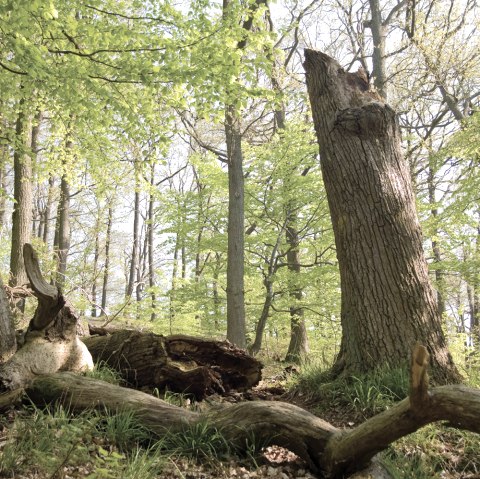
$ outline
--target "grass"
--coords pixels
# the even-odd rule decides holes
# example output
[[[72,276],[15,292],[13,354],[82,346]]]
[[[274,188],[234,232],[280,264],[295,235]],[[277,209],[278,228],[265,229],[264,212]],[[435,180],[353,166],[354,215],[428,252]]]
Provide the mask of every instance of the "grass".
[[[119,372],[112,368],[104,361],[100,361],[99,363],[95,364],[94,369],[85,373],[86,376],[95,379],[107,382],[113,384],[117,385],[121,385],[123,381]]]
[[[169,432],[159,439],[143,427],[132,413],[127,411],[115,413],[90,411],[75,415],[60,406],[42,409],[33,406],[15,413],[14,419],[9,421],[4,417],[0,420],[0,478],[13,478],[21,476],[44,478],[64,477],[67,472],[90,479],[148,479],[158,477],[164,468],[173,468],[181,458],[184,463],[208,464],[211,468],[218,468],[221,461],[234,457],[238,451],[231,447],[221,431],[205,422],[200,422],[177,432]],[[256,448],[255,444],[248,443],[252,451]]]
[[[226,440],[221,430],[204,421],[158,438],[141,426],[132,413],[125,411],[116,413],[89,411],[75,415],[61,406],[41,409],[31,406],[0,418],[0,478],[35,477],[46,479],[68,475],[90,479],[150,479],[169,475],[175,470],[177,475],[194,468],[194,464],[202,463],[213,469],[221,469],[223,464],[240,455],[247,456],[248,465],[256,467],[264,446],[254,435],[245,433],[245,442],[241,448],[235,447]],[[438,424],[431,424],[393,444],[381,454],[381,460],[394,479],[427,479],[480,477],[480,436]],[[388,407],[408,395],[408,369],[380,369],[369,375],[353,376],[335,381],[330,380],[321,366],[310,364],[303,366],[301,372],[287,380],[296,390],[320,403],[319,415],[331,420],[327,413],[337,410],[343,411],[342,420],[352,417],[355,423]],[[187,408],[191,406],[187,396],[168,392],[164,399]],[[469,385],[478,387],[479,376],[472,375]]]
[[[479,477],[480,473],[480,435],[452,428],[439,424],[429,424],[418,431],[397,441],[387,451],[383,453],[381,461],[394,479],[408,479],[412,478],[425,479],[464,477]]]
[[[327,371],[315,364],[311,364],[304,367],[300,375],[296,378],[294,387],[313,400],[317,401],[317,407],[320,412],[324,410],[336,407],[348,409],[366,418],[386,409],[389,405],[402,399],[408,395],[409,383],[409,376],[407,367],[397,368],[381,368],[369,374],[338,378],[332,381],[329,376]]]

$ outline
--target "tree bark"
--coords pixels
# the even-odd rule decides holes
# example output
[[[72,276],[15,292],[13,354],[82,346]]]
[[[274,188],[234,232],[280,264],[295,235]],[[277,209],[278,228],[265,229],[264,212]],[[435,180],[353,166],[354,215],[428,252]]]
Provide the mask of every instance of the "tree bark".
[[[65,158],[63,162],[63,171],[61,179],[60,190],[60,198],[58,206],[56,231],[57,235],[57,265],[56,278],[55,282],[58,287],[63,288],[66,278],[67,262],[70,246],[71,235],[70,216],[70,186],[67,171],[70,163],[69,158],[72,154],[73,147],[72,132],[68,131],[65,149]]]
[[[240,116],[235,107],[231,105],[226,108],[225,120],[228,166],[229,192],[228,215],[227,282],[227,339],[241,348],[245,348],[246,342],[245,308],[244,299],[244,191],[243,158],[241,139]]]
[[[364,468],[375,455],[397,439],[413,432],[431,422],[443,420],[460,428],[480,433],[480,391],[462,386],[444,386],[428,391],[426,369],[428,355],[425,348],[420,346],[415,349],[412,367],[410,396],[389,409],[366,421],[354,429],[338,429],[319,418],[296,406],[286,403],[257,401],[240,403],[233,406],[200,413],[179,408],[147,394],[68,373],[61,373],[37,377],[27,389],[28,397],[38,404],[60,401],[74,411],[95,408],[101,410],[120,411],[131,410],[148,429],[160,436],[169,431],[180,432],[200,422],[221,430],[230,443],[237,446],[239,451],[245,450],[246,438],[254,436],[261,444],[284,446],[305,460],[311,469],[320,473],[322,478],[339,479]],[[12,399],[0,397],[0,408]]]
[[[0,231],[2,230],[5,222],[6,204],[6,197],[7,199],[6,190],[7,183],[6,180],[6,168],[7,162],[9,155],[7,145],[3,144],[3,142],[0,146]],[[0,126],[1,130],[0,133],[2,136],[6,136],[6,132],[7,126],[6,120],[0,115]]]
[[[255,386],[261,379],[261,363],[227,342],[213,341],[181,335],[165,336],[135,331],[121,330],[106,336],[93,336],[84,340],[96,363],[103,361],[119,372],[126,381],[137,388],[159,389],[163,390],[167,388],[172,391],[189,393],[200,399],[214,393],[224,393],[233,390],[244,390]]]
[[[228,221],[227,234],[228,238],[227,273],[227,339],[240,348],[246,348],[246,330],[244,292],[244,188],[241,116],[238,101],[225,104],[225,134],[227,150],[227,159],[229,186]],[[248,35],[253,25],[254,15],[260,6],[265,4],[266,0],[256,0],[251,6],[242,26],[245,32],[244,38],[237,43],[237,49],[242,52],[247,44]],[[226,20],[232,11],[231,6],[232,0],[223,0],[223,15]],[[232,92],[228,92],[228,96],[232,96]]]
[[[14,323],[10,310],[8,300],[6,296],[5,291],[1,277],[0,278],[0,364],[7,360],[15,353],[16,347],[16,339]]]
[[[359,75],[345,72],[335,60],[320,52],[305,50],[306,79],[321,156],[321,165],[334,231],[341,278],[341,321],[343,333],[340,351],[333,369],[334,374],[366,372],[387,364],[392,368],[402,365],[409,349],[418,341],[428,344],[432,358],[433,376],[439,383],[456,382],[459,376],[446,345],[434,292],[430,283],[427,264],[423,252],[421,231],[417,216],[409,169],[401,154],[399,129],[395,113],[376,93],[370,91],[368,85]]]
[[[148,274],[150,294],[151,304],[151,309],[150,320],[153,322],[156,318],[156,307],[155,280],[154,255],[154,209],[155,199],[154,195],[155,181],[155,164],[152,160],[150,176],[150,190],[148,208],[147,236],[148,244]]]
[[[43,240],[46,245],[50,244],[49,243],[51,226],[51,216],[55,184],[55,180],[54,176],[50,173],[48,183],[48,189],[47,198],[45,206],[43,213],[43,223],[44,221],[43,230]]]
[[[383,99],[387,99],[385,59],[385,48],[386,26],[383,22],[379,0],[369,0],[371,19],[368,24],[372,34],[373,45],[374,49],[373,50],[372,61],[373,69],[372,73],[374,86]]]
[[[130,264],[129,275],[126,291],[126,297],[128,298],[132,296],[134,289],[136,276],[139,265],[139,256],[140,242],[139,235],[140,213],[140,177],[138,160],[134,160],[134,164],[135,184],[134,205],[133,239],[131,260]]]
[[[110,267],[110,249],[111,237],[113,218],[113,207],[111,202],[108,207],[107,226],[105,244],[105,261],[103,271],[102,293],[101,306],[101,316],[105,314],[107,303],[108,286]]]
[[[11,275],[9,283],[12,286],[16,286],[26,284],[28,280],[23,259],[23,245],[29,241],[31,236],[32,210],[32,160],[30,155],[31,141],[31,118],[25,111],[25,100],[20,101],[20,110],[16,122],[16,141],[14,155],[14,204],[12,218],[12,240],[10,262],[10,271]],[[23,310],[24,301],[19,308]]]

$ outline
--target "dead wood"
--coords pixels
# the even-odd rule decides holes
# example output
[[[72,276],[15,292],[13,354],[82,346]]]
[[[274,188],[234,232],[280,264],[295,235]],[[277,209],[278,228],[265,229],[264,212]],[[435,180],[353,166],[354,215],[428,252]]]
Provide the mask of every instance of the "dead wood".
[[[0,365],[0,390],[12,390],[24,387],[35,375],[53,373],[60,370],[81,371],[93,366],[92,358],[86,347],[77,337],[77,327],[78,317],[71,306],[67,303],[59,289],[47,283],[42,276],[37,255],[30,244],[25,244],[23,250],[25,265],[33,293],[38,301],[38,306],[16,353],[7,361]]]
[[[354,429],[340,430],[321,419],[298,407],[287,403],[254,401],[241,403],[218,410],[199,413],[173,406],[148,394],[68,373],[60,373],[35,377],[27,389],[28,396],[37,404],[59,401],[76,411],[92,408],[111,411],[132,410],[141,422],[154,433],[160,436],[167,431],[180,431],[201,421],[205,421],[219,429],[230,442],[241,448],[252,435],[262,444],[283,446],[294,452],[306,461],[312,470],[321,472],[326,477],[335,479],[345,477],[368,466],[373,457],[394,441],[415,431],[426,424],[437,421],[447,421],[450,426],[480,433],[480,391],[459,385],[437,387],[423,394],[426,383],[418,378],[426,378],[426,349],[422,346],[416,346],[413,356],[411,379],[412,388],[410,396],[389,409],[366,421]],[[8,403],[8,398],[0,395],[0,405]]]
[[[197,399],[201,399],[216,392],[222,394],[233,390],[242,391],[253,387],[261,380],[262,363],[227,341],[216,341],[182,335],[164,336],[148,332],[129,330],[120,330],[108,335],[85,338],[84,340],[96,363],[103,361],[111,367],[118,371],[127,383],[137,388],[158,389],[193,394]]]

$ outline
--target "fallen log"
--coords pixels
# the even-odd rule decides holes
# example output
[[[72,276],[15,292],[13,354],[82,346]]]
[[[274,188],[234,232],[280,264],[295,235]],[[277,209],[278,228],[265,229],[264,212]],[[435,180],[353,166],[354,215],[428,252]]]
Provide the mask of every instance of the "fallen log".
[[[122,378],[131,386],[150,390],[157,389],[191,394],[200,400],[211,394],[218,393],[223,394],[233,390],[238,391],[247,390],[260,382],[262,365],[260,361],[250,356],[244,351],[225,341],[214,341],[182,335],[163,336],[152,333],[132,330],[119,330],[107,335],[84,338],[84,342],[92,355],[94,361],[98,363],[102,361],[119,372]]]
[[[417,345],[413,353],[410,396],[386,411],[375,416],[353,429],[347,430],[339,429],[299,407],[287,403],[254,401],[236,404],[222,409],[199,413],[179,408],[147,394],[68,373],[61,373],[36,377],[27,388],[27,395],[37,404],[59,401],[76,411],[92,408],[115,411],[128,409],[133,411],[141,422],[154,433],[160,436],[167,431],[180,431],[202,421],[220,430],[230,442],[240,448],[246,444],[246,438],[254,437],[263,444],[283,446],[304,459],[312,470],[321,472],[324,477],[339,479],[367,467],[374,456],[394,441],[417,430],[426,424],[437,421],[447,421],[450,426],[480,433],[480,391],[460,385],[438,387],[428,391],[426,370],[428,361],[428,354],[423,346]]]

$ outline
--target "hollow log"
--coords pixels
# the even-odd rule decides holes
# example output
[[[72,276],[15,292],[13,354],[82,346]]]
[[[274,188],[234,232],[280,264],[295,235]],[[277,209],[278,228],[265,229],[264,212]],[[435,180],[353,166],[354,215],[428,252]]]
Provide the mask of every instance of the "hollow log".
[[[223,394],[232,390],[241,391],[253,387],[260,381],[262,365],[260,361],[250,356],[243,350],[226,341],[214,341],[182,335],[163,336],[152,333],[127,330],[121,330],[105,336],[93,336],[84,340],[96,363],[102,361],[119,372],[125,381],[136,388],[157,389],[193,394],[196,399],[202,399],[208,395],[215,393]]]
[[[0,365],[0,391],[13,390],[26,386],[35,376],[65,370],[78,372],[93,367],[93,362],[91,356],[86,347],[79,339],[76,332],[78,317],[72,307],[67,303],[59,289],[47,283],[42,276],[37,255],[30,244],[24,244],[23,253],[27,273],[33,293],[38,301],[38,306],[23,338],[19,348],[12,357]]]
[[[173,406],[148,394],[69,373],[59,373],[35,377],[26,390],[30,399],[39,405],[57,401],[76,411],[94,408],[101,410],[119,411],[130,410],[134,412],[141,423],[155,434],[161,437],[167,431],[180,431],[201,421],[221,430],[226,439],[239,448],[246,444],[246,438],[254,436],[261,444],[282,446],[292,451],[306,461],[312,470],[321,473],[324,478],[340,479],[370,466],[372,458],[394,441],[417,430],[426,424],[437,421],[447,421],[450,426],[480,433],[480,390],[459,385],[443,386],[428,390],[426,376],[427,359],[426,349],[418,344],[413,353],[410,396],[389,409],[369,419],[353,429],[339,429],[299,407],[287,403],[257,401],[240,403],[220,409],[200,413]],[[20,395],[11,392],[0,396],[0,407],[4,406]]]

